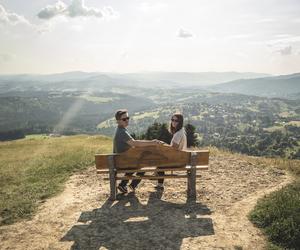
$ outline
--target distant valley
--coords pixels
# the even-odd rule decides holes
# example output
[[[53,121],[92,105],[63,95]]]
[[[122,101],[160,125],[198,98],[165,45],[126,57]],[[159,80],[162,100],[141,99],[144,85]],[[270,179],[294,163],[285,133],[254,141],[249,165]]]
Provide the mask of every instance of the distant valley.
[[[205,73],[155,72],[128,74],[69,72],[66,73],[49,75],[30,75],[0,76],[0,140],[16,132],[23,134],[48,133],[68,134],[89,133],[93,134],[97,133],[112,136],[115,128],[115,122],[113,118],[114,111],[119,108],[128,108],[131,118],[130,132],[137,134],[144,133],[150,125],[156,122],[167,123],[172,113],[178,111],[183,113],[187,122],[195,126],[199,144],[203,146],[212,145],[252,155],[265,155],[295,158],[300,158],[300,74],[281,76],[271,76],[264,74],[227,72],[223,73],[209,72]]]

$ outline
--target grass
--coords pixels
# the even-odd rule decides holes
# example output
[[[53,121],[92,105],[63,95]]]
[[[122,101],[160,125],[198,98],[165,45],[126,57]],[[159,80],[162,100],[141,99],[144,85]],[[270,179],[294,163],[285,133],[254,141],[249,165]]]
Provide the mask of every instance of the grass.
[[[106,137],[81,135],[77,136],[55,138],[51,138],[43,136],[35,136],[15,141],[0,143],[0,225],[9,224],[13,223],[21,219],[29,218],[34,214],[39,203],[46,199],[55,195],[63,189],[63,185],[70,175],[77,171],[84,169],[94,164],[94,154],[97,152],[106,153],[111,152],[111,139]]]

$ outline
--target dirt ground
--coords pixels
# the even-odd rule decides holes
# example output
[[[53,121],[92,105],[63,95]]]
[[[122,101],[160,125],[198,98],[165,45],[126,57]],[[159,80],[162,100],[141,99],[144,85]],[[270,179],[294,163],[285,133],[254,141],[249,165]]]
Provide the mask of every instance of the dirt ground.
[[[32,220],[19,222],[12,225],[0,227],[0,249],[128,249],[255,249],[264,249],[266,242],[261,232],[248,221],[247,216],[256,203],[257,199],[291,182],[292,178],[280,170],[253,165],[251,162],[233,155],[216,157],[211,157],[209,170],[202,173],[202,177],[197,180],[197,202],[187,202],[186,191],[187,184],[185,179],[165,180],[165,192],[156,192],[154,188],[155,181],[143,181],[136,192],[127,195],[114,202],[108,201],[109,183],[100,176],[96,176],[95,171],[92,167],[85,171],[71,177],[62,193],[42,204]]]

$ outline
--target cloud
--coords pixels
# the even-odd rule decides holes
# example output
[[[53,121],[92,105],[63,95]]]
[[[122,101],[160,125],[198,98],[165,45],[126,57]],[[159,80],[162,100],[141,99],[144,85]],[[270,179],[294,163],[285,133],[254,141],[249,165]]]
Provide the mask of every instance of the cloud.
[[[231,35],[224,38],[224,40],[228,41],[229,40],[235,40],[248,39],[255,36],[253,35],[255,34],[234,34],[236,35]]]
[[[139,10],[144,12],[155,11],[159,11],[167,7],[167,4],[163,3],[155,3],[143,2],[139,4],[138,8]]]
[[[73,0],[69,6],[68,9],[68,13],[70,17],[84,16],[88,16],[103,17],[103,14],[101,10],[94,8],[85,7],[84,0]]]
[[[76,17],[93,17],[102,18],[106,17],[108,18],[117,17],[118,13],[111,8],[113,7],[105,7],[101,10],[96,8],[90,7],[85,6],[85,4],[84,0],[72,0],[72,1],[68,7],[64,2],[60,1],[57,2],[53,5],[49,5],[42,9],[37,15],[40,19],[50,19],[56,17],[54,16],[63,15],[69,17],[75,18]]]
[[[57,15],[62,14],[67,10],[67,8],[66,4],[61,1],[59,1],[54,4],[55,5],[49,5],[44,8],[39,12],[37,16],[42,19],[48,19],[52,18]]]
[[[287,34],[281,34],[281,38],[279,33],[279,38],[270,40],[269,39],[268,44],[273,45],[287,44],[286,45],[293,43],[297,43],[300,42],[300,36],[296,36]]]
[[[181,28],[178,32],[177,36],[181,38],[189,38],[193,36],[194,35],[190,32]]]
[[[2,54],[0,54],[0,63],[6,63],[10,61],[12,61],[15,56],[15,55],[4,53]]]
[[[289,55],[293,54],[292,53],[292,46],[289,46],[282,48],[276,51],[278,52],[282,55],[284,56]]]
[[[266,23],[275,22],[276,20],[272,18],[261,18],[263,19],[259,19],[254,22],[256,23]]]
[[[28,20],[24,17],[12,12],[6,11],[4,7],[1,4],[0,6],[0,24],[7,24],[11,25],[24,24],[30,24]]]

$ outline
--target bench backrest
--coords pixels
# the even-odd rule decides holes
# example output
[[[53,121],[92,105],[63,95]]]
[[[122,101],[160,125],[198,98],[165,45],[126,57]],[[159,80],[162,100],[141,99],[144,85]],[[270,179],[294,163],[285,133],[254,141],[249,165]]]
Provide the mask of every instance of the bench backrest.
[[[203,166],[208,165],[209,159],[209,150],[191,151],[183,151],[177,150],[172,147],[168,145],[158,145],[156,146],[131,148],[127,151],[123,153],[119,154],[95,154],[96,169],[109,169],[108,160],[109,156],[114,155],[114,164],[116,169],[133,168],[137,168],[153,166],[161,167],[162,166],[185,166],[190,164],[191,158],[191,154],[193,151],[196,155],[196,165]]]

